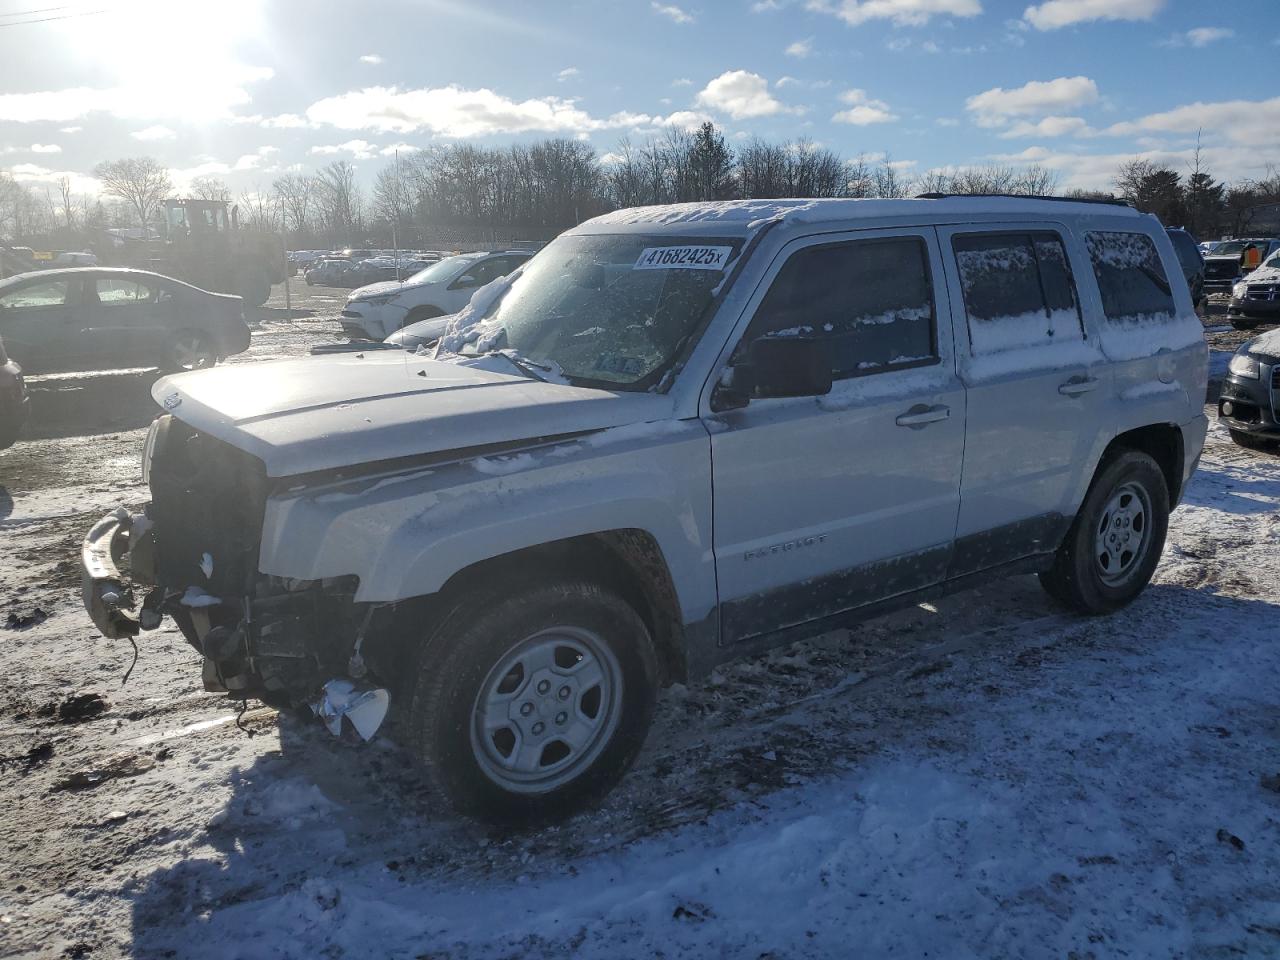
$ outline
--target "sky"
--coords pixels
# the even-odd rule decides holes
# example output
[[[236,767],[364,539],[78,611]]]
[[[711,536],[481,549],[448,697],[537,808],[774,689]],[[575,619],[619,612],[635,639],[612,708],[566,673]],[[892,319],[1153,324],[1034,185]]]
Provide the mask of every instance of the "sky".
[[[710,118],[735,142],[756,135],[772,140],[806,138],[849,157],[887,158],[905,173],[985,163],[1041,164],[1058,173],[1060,188],[1108,188],[1120,162],[1139,155],[1186,171],[1199,136],[1206,165],[1221,180],[1259,176],[1280,159],[1280,96],[1271,95],[1268,64],[1280,56],[1280,20],[1267,16],[1276,0],[1242,4],[1179,0],[763,0],[379,0],[375,3],[306,0],[0,0],[0,169],[37,186],[69,174],[76,192],[97,192],[91,170],[102,159],[148,154],[168,165],[179,188],[201,174],[220,176],[238,193],[263,190],[282,172],[313,170],[334,159],[351,160],[366,183],[400,151],[465,140],[494,146],[558,135],[588,140],[606,163],[622,137],[639,144],[670,125],[691,126]]]

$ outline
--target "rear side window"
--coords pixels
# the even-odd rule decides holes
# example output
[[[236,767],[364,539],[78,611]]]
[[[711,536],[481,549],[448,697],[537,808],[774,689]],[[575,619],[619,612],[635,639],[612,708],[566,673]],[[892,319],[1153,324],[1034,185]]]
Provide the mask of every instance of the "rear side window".
[[[1111,322],[1141,322],[1172,320],[1176,314],[1170,283],[1152,239],[1145,234],[1116,232],[1090,232],[1085,237],[1101,296],[1104,315]]]
[[[828,342],[834,379],[842,379],[938,361],[933,293],[926,244],[919,236],[878,240],[862,240],[807,247],[790,256],[775,279],[753,320],[744,343],[766,336],[810,336]]]
[[[131,280],[116,278],[100,278],[95,281],[97,300],[103,304],[126,304],[149,303],[155,299],[154,291],[147,286]]]
[[[1189,234],[1180,230],[1172,230],[1168,233],[1181,267],[1186,273],[1194,273],[1203,267],[1203,260],[1198,246]]]
[[[1083,334],[1076,290],[1065,250],[1057,233],[968,234],[955,236],[953,243],[964,297],[971,346],[974,356],[1082,338]]]

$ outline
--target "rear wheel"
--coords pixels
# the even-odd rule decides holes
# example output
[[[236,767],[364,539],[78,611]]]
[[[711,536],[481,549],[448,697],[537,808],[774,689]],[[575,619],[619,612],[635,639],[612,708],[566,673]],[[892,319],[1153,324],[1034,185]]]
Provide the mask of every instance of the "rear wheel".
[[[568,581],[504,593],[479,593],[455,607],[423,653],[409,718],[414,746],[431,780],[461,813],[492,822],[536,822],[560,819],[604,796],[630,766],[648,731],[656,696],[656,662],[648,631],[636,612],[617,595],[587,582]]]
[[[270,296],[271,286],[270,280],[264,271],[255,267],[244,267],[237,276],[237,293],[244,301],[247,306],[258,307],[264,304]]]
[[[1041,584],[1052,597],[1078,611],[1090,614],[1109,613],[1130,603],[1146,587],[1158,563],[1166,537],[1169,511],[1169,494],[1164,475],[1153,458],[1139,451],[1124,450],[1101,466],[1050,570],[1040,575]]]
[[[216,364],[218,357],[214,343],[206,334],[195,330],[183,330],[173,335],[168,346],[165,368],[173,373],[211,368]]]

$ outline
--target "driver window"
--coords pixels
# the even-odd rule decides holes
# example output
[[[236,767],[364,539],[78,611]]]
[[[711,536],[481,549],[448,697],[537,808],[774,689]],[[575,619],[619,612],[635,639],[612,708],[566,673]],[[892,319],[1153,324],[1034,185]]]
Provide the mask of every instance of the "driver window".
[[[828,344],[833,379],[843,379],[938,362],[935,313],[927,247],[920,236],[843,242],[806,247],[791,255],[778,274],[755,315],[743,341],[743,346],[761,337],[814,337]]]
[[[67,303],[69,283],[66,279],[33,283],[0,296],[0,307],[9,308],[37,308],[63,306]]]

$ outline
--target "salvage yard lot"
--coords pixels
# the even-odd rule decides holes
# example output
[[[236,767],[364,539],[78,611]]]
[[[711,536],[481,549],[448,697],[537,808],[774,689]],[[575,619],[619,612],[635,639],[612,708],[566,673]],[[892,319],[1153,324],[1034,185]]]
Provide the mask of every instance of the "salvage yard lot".
[[[52,378],[32,384],[36,413],[28,439],[0,457],[0,757],[0,955],[189,957],[832,956],[859,950],[903,956],[1213,956],[1280,953],[1280,457],[1238,449],[1215,424],[1151,588],[1130,608],[1108,619],[1080,619],[1054,609],[1031,578],[1017,578],[721,669],[706,683],[667,690],[640,761],[600,810],[528,835],[507,836],[452,817],[418,782],[392,738],[361,745],[333,739],[315,722],[257,707],[237,719],[226,700],[200,692],[197,656],[171,626],[141,637],[137,667],[129,643],[100,639],[80,609],[75,553],[86,526],[111,507],[145,500],[137,466],[154,373]],[[343,291],[297,286],[291,314],[274,295],[240,363],[298,354],[336,337]],[[1226,330],[1210,334],[1218,370],[1243,336]]]

